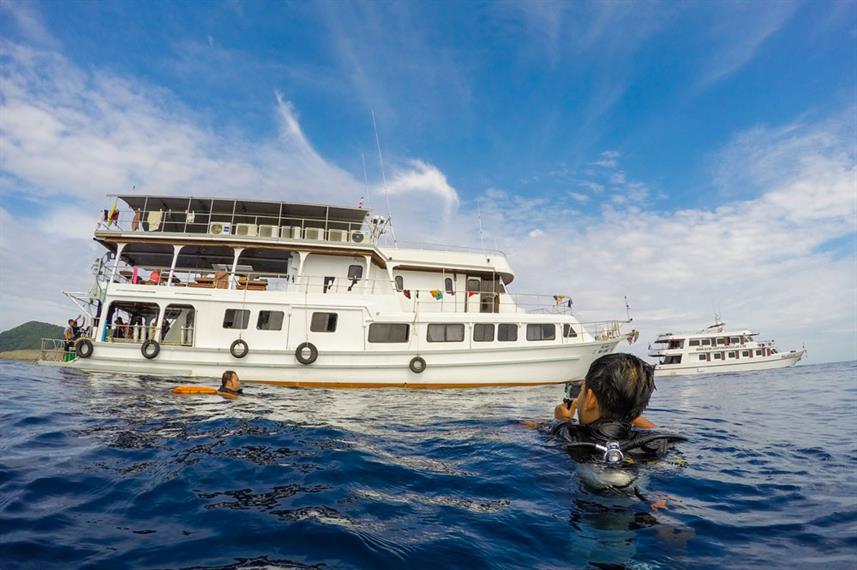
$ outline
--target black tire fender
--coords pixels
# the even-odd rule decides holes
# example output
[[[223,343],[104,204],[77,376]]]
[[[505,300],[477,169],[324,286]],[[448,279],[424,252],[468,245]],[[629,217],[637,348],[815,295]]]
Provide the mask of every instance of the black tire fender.
[[[318,357],[318,350],[311,342],[305,342],[297,346],[295,353],[295,357],[301,364],[306,365],[312,364]],[[304,351],[308,349],[310,354],[305,356]]]
[[[249,346],[245,340],[239,339],[235,339],[230,346],[230,352],[232,356],[239,359],[245,357],[249,352]],[[243,348],[238,348],[239,346],[243,346]]]
[[[426,370],[427,366],[425,359],[419,356],[416,356],[410,360],[409,364],[409,368],[412,372],[416,374],[420,374]]]
[[[84,338],[77,341],[74,346],[74,350],[77,357],[85,359],[91,357],[94,351],[94,346],[91,340],[86,338]]]
[[[160,351],[160,345],[157,340],[149,339],[144,342],[141,346],[141,352],[144,358],[151,360],[157,357]]]

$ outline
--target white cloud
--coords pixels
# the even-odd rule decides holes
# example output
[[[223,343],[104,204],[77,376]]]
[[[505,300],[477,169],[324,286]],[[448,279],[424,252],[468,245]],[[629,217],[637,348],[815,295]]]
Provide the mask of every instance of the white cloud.
[[[735,72],[752,60],[763,43],[781,28],[797,9],[798,3],[793,1],[782,0],[766,4],[731,2],[724,4],[731,13],[715,20],[713,30],[719,40],[719,44],[707,64],[703,66],[703,72],[699,82],[699,86],[707,86]]]
[[[621,206],[602,202],[601,211],[587,214],[575,209],[589,194],[565,192],[565,199],[549,196],[518,196],[497,188],[487,190],[480,202],[487,247],[496,244],[507,250],[518,275],[515,290],[571,294],[585,319],[624,314],[623,296],[628,294],[644,339],[671,328],[703,326],[717,304],[731,324],[751,326],[778,338],[786,349],[806,341],[815,359],[855,358],[857,308],[857,267],[853,253],[826,249],[831,241],[854,236],[857,216],[857,160],[853,151],[854,123],[838,117],[823,124],[754,129],[740,135],[718,156],[719,172],[744,171],[742,182],[755,188],[753,195],[731,200],[713,210],[695,209],[663,213],[646,207],[649,186],[619,170],[619,156],[602,154],[599,159],[617,162],[576,185],[595,194],[622,197]],[[61,322],[72,308],[58,293],[59,288],[87,289],[91,279],[86,270],[100,249],[89,239],[96,207],[105,207],[103,194],[131,188],[153,193],[259,196],[308,201],[356,204],[365,184],[321,156],[309,141],[293,106],[280,95],[272,101],[281,136],[263,142],[226,138],[163,90],[102,72],[79,70],[60,56],[2,43],[0,49],[8,64],[0,72],[0,151],[3,155],[0,192],[21,192],[44,205],[37,216],[21,217],[0,209],[0,285],[7,294],[0,301],[0,329],[34,318]],[[401,237],[474,245],[480,243],[476,208],[460,206],[460,196],[439,167],[413,159],[393,166],[387,190]],[[377,182],[370,200],[377,211],[387,209]]]

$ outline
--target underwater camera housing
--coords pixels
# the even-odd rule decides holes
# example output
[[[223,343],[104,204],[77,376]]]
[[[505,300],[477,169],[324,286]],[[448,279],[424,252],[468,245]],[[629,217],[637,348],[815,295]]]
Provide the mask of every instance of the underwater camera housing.
[[[563,401],[569,409],[574,399],[575,399],[579,396],[581,389],[582,381],[577,381],[573,382],[565,383],[565,393]]]

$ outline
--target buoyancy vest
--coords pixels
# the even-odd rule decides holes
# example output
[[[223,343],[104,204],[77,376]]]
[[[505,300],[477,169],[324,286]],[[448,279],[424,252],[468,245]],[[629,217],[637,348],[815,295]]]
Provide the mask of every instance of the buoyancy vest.
[[[685,437],[679,435],[653,430],[643,430],[635,428],[628,422],[609,421],[605,420],[583,425],[573,421],[562,422],[554,426],[551,431],[552,435],[562,438],[569,446],[569,450],[577,461],[584,461],[601,452],[592,446],[585,446],[576,444],[592,444],[605,445],[609,442],[617,442],[626,456],[630,456],[636,459],[653,459],[661,456],[671,449],[674,443],[680,441],[686,441]]]

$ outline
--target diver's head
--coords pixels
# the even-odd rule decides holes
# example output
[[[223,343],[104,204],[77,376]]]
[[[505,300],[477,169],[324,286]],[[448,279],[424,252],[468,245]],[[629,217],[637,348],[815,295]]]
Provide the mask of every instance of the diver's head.
[[[232,370],[226,370],[222,375],[222,381],[221,388],[225,388],[236,391],[240,389],[240,381],[238,376],[236,372]]]
[[[578,417],[581,424],[588,424],[600,419],[630,422],[639,416],[648,404],[651,395],[655,388],[653,366],[632,355],[620,353],[602,356],[593,362],[583,382],[578,400]]]

